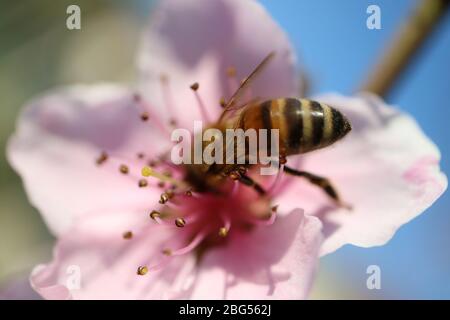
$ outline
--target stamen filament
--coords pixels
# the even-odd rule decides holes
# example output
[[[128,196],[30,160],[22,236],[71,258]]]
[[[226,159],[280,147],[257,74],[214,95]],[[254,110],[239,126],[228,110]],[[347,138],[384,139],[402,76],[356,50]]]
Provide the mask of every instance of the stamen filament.
[[[148,166],[144,166],[141,171],[142,176],[147,177],[151,176],[156,178],[161,181],[167,182],[177,186],[183,189],[187,189],[188,185],[181,181],[168,176],[161,173]]]
[[[171,255],[173,256],[182,255],[187,253],[191,251],[205,238],[208,233],[207,230],[203,230],[202,232],[199,232],[189,244],[183,248],[177,250],[172,252]]]
[[[141,117],[141,120],[146,121],[150,120],[157,126],[161,133],[168,135],[169,133],[166,127],[162,122],[159,117],[155,116],[155,115],[150,113],[149,110],[151,109],[147,102],[145,102],[139,94],[135,94],[134,97],[134,101],[138,107],[142,110],[140,117]]]
[[[209,123],[210,121],[210,119],[203,101],[198,93],[199,85],[198,83],[193,83],[195,84],[191,85],[191,88],[194,92],[195,97],[197,101],[197,104],[199,108],[202,115],[203,120]]]
[[[176,117],[174,116],[176,115],[175,108],[171,93],[168,76],[164,74],[160,75],[160,80],[163,93],[163,98],[165,102],[168,112],[170,116],[170,124],[174,125]]]
[[[219,229],[219,236],[224,237],[226,237],[227,236],[231,226],[231,221],[228,215],[221,213],[220,215],[222,220],[224,224],[224,226]]]
[[[274,210],[270,215],[268,219],[249,218],[248,220],[253,224],[259,226],[268,226],[272,225],[275,221],[276,217],[276,213]]]
[[[160,270],[169,263],[170,259],[166,259],[169,257],[167,257],[160,262],[152,266],[148,267],[144,266],[146,269],[146,274],[149,271],[156,271]]]
[[[159,217],[155,217],[152,219],[156,222],[158,223],[156,224],[164,225],[168,225],[168,223],[164,221]]]

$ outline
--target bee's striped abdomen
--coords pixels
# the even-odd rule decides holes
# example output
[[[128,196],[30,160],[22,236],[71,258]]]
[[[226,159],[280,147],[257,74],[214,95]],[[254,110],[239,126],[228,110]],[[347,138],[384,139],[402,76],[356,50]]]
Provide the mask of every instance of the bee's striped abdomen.
[[[285,127],[287,138],[284,142],[286,146],[287,155],[302,153],[324,147],[329,145],[343,137],[351,128],[349,123],[339,111],[325,104],[310,100],[302,99],[287,98],[278,100],[280,105],[280,100],[284,100],[284,105],[283,116],[285,119]]]
[[[313,131],[312,130],[311,144],[314,146],[319,146],[324,136],[325,120],[328,120],[328,114],[326,110],[328,107],[321,104],[315,101],[310,101],[310,109],[312,125]]]
[[[301,114],[301,108],[300,101],[296,99],[279,99],[281,100],[279,104],[283,105],[283,109],[282,116],[284,118],[285,128],[281,128],[287,132],[282,134],[281,133],[282,141],[284,137],[286,149],[291,150],[296,150],[300,147],[303,134],[303,123]]]
[[[347,119],[337,110],[325,104],[306,99],[283,98],[266,101],[258,105],[255,105],[245,110],[241,119],[243,128],[266,129],[278,129],[280,138],[280,152],[286,155],[298,154],[325,147],[342,138],[351,128]],[[266,145],[270,148],[270,134]]]

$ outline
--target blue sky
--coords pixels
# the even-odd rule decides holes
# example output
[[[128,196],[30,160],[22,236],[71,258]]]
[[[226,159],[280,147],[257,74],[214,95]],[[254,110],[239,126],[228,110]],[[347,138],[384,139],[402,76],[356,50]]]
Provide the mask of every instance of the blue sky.
[[[357,88],[401,22],[413,8],[417,1],[372,1],[354,0],[338,1],[322,0],[310,1],[286,0],[282,1],[262,0],[263,4],[286,32],[294,44],[300,59],[312,77],[313,93],[332,91],[350,94]],[[322,259],[322,268],[339,275],[341,282],[351,283],[354,289],[363,292],[369,298],[389,297],[387,298],[450,299],[450,251],[448,247],[450,240],[450,195],[446,192],[428,211],[400,229],[392,240],[385,246],[367,249],[348,246]],[[444,172],[450,172],[450,144],[448,140],[450,133],[450,54],[450,16],[448,13],[428,42],[388,98],[388,102],[413,115],[426,133],[440,148],[442,155],[441,167]],[[382,290],[368,291],[365,286],[366,267],[371,264],[380,265],[382,273]],[[367,8],[371,3],[381,7],[381,30],[370,30],[366,28]]]

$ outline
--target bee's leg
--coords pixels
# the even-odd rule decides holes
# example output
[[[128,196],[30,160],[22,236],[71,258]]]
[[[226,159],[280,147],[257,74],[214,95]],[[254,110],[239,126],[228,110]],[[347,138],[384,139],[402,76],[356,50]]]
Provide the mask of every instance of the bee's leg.
[[[285,166],[284,167],[284,172],[291,175],[305,178],[311,183],[321,188],[338,206],[343,207],[347,209],[351,209],[351,206],[341,201],[338,192],[328,179],[305,171],[301,171]]]
[[[257,193],[258,191],[258,193],[263,196],[267,193],[266,192],[261,185],[260,185],[251,178],[248,176],[244,174],[245,175],[241,175],[238,181],[250,187],[253,187]]]

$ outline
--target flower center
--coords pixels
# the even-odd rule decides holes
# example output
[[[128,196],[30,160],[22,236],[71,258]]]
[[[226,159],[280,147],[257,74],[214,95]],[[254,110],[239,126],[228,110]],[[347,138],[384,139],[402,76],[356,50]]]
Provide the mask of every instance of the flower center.
[[[188,188],[185,182],[176,180],[171,176],[162,174],[147,166],[142,169],[143,176],[158,178],[160,182],[169,183],[170,187],[161,194],[158,209],[150,211],[150,218],[157,224],[182,228],[188,233],[191,240],[185,247],[175,250],[171,248],[166,248],[163,253],[172,257],[190,252],[194,250],[203,250],[225,244],[229,237],[233,237],[233,232],[239,231],[250,232],[254,227],[272,224],[275,219],[276,207],[271,207],[269,197],[262,197],[250,188],[244,187],[235,181],[226,182],[222,193],[194,192]]]
[[[223,180],[219,189],[214,192],[200,192],[193,189],[185,179],[186,175],[186,167],[182,165],[176,166],[163,156],[152,160],[146,159],[145,153],[138,153],[136,158],[132,159],[102,152],[96,160],[98,165],[103,165],[107,162],[117,166],[119,174],[126,175],[135,180],[139,188],[150,187],[150,180],[156,179],[158,188],[163,189],[158,204],[151,208],[149,214],[150,221],[158,226],[179,229],[178,233],[174,231],[174,237],[181,233],[184,245],[177,248],[167,247],[162,250],[161,254],[167,258],[152,266],[142,265],[137,267],[137,275],[146,275],[149,271],[161,269],[170,259],[195,251],[203,252],[216,246],[223,245],[232,238],[235,232],[250,232],[256,227],[269,225],[274,222],[276,215],[276,206],[272,207],[269,199],[274,187],[268,186],[266,195],[256,192],[254,188],[243,186],[236,180],[230,179]],[[174,117],[166,124],[152,114],[148,105],[137,93],[132,99],[140,111],[140,119],[145,122],[150,121],[164,134],[169,136],[169,128],[176,123]],[[174,115],[174,107],[167,76],[162,76],[161,81],[161,87],[168,112]],[[207,124],[211,122],[202,99],[198,92],[199,84],[195,82],[191,87],[194,94],[203,119]],[[238,85],[235,68],[229,68],[227,72],[229,79],[229,87],[235,90]],[[122,235],[124,240],[131,240],[134,236],[133,232],[125,230]],[[279,175],[272,180],[275,185],[279,181]],[[135,174],[140,169],[140,175]]]

